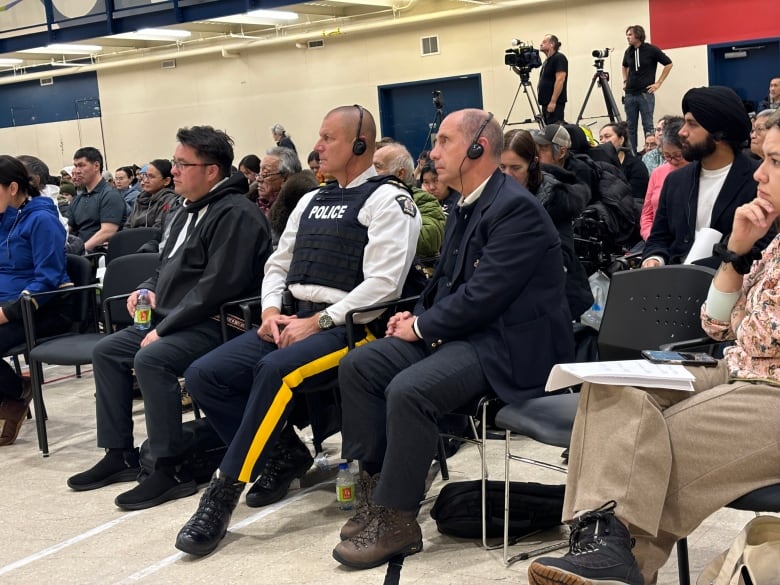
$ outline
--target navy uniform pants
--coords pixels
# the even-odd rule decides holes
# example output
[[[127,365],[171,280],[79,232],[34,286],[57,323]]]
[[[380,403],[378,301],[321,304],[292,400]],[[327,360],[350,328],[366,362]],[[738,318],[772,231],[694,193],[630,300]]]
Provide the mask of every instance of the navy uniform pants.
[[[346,326],[339,326],[310,336],[283,349],[258,337],[256,328],[251,330],[225,344],[194,362],[185,373],[186,387],[219,435],[229,447],[220,465],[220,472],[246,483],[253,481],[262,470],[279,433],[285,425],[295,392],[305,381],[328,375],[333,376],[341,359],[347,352]],[[355,336],[364,343],[368,340],[364,329],[361,325]]]

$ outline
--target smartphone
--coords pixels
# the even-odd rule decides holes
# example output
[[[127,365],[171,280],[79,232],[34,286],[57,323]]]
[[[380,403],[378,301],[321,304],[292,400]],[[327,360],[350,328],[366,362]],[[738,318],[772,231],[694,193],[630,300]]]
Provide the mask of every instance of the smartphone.
[[[673,364],[695,366],[713,367],[717,365],[718,360],[708,354],[701,352],[685,352],[667,351],[643,350],[641,355],[652,363]]]

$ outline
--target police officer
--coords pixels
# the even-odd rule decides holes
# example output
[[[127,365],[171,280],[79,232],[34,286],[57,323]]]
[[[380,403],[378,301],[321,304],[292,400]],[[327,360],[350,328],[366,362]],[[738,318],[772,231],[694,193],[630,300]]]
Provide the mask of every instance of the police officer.
[[[262,322],[260,327],[237,338],[196,361],[185,373],[187,387],[229,448],[203,496],[197,511],[178,534],[175,547],[193,555],[206,555],[215,549],[225,534],[232,512],[246,483],[254,480],[266,463],[280,434],[294,434],[287,420],[296,389],[309,377],[329,372],[335,375],[336,368],[347,347],[346,314],[351,309],[399,297],[413,258],[420,229],[420,217],[408,191],[378,176],[372,164],[377,130],[371,113],[359,106],[341,106],[326,114],[314,149],[320,154],[321,171],[337,180],[303,197],[291,214],[276,251],[267,262],[262,289]],[[282,497],[293,477],[303,475],[311,463],[311,456],[301,458],[301,467],[285,470],[285,480],[272,495]],[[292,295],[295,314],[282,315],[282,301],[286,290]],[[368,334],[363,326],[356,327],[355,339],[365,340]]]

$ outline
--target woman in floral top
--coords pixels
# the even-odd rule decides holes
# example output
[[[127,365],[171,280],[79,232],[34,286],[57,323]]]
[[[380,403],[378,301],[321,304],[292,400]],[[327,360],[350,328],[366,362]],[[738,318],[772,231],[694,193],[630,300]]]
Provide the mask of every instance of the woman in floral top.
[[[765,159],[753,175],[758,184],[756,200],[737,208],[725,257],[715,277],[702,312],[703,328],[713,338],[736,340],[716,368],[688,368],[696,377],[694,392],[584,384],[572,435],[563,518],[573,524],[570,553],[560,558],[539,558],[529,566],[529,584],[606,582],[645,585],[656,584],[658,571],[666,562],[676,542],[691,533],[710,514],[752,490],[780,482],[780,234],[760,256],[752,252],[754,245],[780,217],[780,112],[769,119],[764,147]]]

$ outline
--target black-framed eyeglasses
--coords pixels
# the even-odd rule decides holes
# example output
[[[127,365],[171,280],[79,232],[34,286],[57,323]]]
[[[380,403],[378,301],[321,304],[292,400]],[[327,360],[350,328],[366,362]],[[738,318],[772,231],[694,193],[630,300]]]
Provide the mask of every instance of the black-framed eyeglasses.
[[[684,157],[683,156],[682,152],[679,152],[671,154],[666,153],[662,153],[662,158],[666,161],[680,160]]]
[[[218,164],[216,163],[190,163],[179,161],[175,159],[171,159],[170,162],[173,168],[180,170],[190,167],[195,167],[197,166],[204,167]]]
[[[280,175],[283,173],[279,172],[272,172],[268,173],[262,172],[258,174],[259,177],[264,180],[271,177]]]

